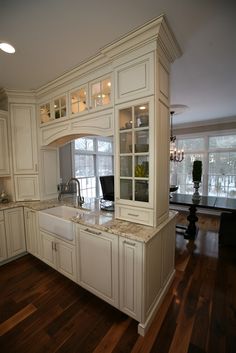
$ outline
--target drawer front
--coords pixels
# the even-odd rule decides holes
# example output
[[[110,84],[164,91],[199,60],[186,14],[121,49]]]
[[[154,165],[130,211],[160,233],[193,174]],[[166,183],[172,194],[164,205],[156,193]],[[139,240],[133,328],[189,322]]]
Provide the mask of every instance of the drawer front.
[[[144,209],[126,206],[122,206],[118,205],[116,207],[116,217],[125,220],[129,221],[146,225],[153,226],[153,210],[149,209]]]

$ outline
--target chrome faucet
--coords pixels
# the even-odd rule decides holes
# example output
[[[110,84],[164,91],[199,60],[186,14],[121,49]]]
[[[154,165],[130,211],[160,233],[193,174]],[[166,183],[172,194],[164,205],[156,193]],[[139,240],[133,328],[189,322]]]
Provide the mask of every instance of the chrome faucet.
[[[84,197],[81,196],[80,185],[80,183],[78,179],[74,177],[71,177],[67,182],[66,184],[68,185],[73,181],[75,181],[77,186],[76,187],[76,196],[77,206],[80,207],[83,205],[84,201]]]

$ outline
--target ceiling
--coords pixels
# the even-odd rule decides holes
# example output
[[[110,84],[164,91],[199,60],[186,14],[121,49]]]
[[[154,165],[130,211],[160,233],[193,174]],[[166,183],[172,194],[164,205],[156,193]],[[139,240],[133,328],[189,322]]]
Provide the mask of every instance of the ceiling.
[[[236,2],[232,0],[101,0],[39,0],[0,0],[0,40],[9,42],[16,47],[16,55],[6,54],[0,51],[0,87],[10,89],[17,89],[21,90],[36,89],[75,67],[81,62],[97,53],[100,48],[153,18],[164,13],[184,54],[173,63],[171,81],[171,104],[183,104],[189,107],[184,113],[175,116],[173,124],[181,124],[187,122],[205,122],[212,119],[224,119],[228,121],[236,121],[236,19]]]

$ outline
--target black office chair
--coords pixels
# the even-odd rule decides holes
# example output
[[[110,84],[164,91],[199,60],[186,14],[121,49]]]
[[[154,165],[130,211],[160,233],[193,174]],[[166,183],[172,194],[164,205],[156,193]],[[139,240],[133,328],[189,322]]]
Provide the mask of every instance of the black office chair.
[[[100,206],[102,210],[113,211],[114,211],[114,175],[111,175],[107,176],[101,176],[100,179],[101,186],[103,195],[101,199],[100,200]]]
[[[232,211],[234,212],[222,212],[221,215],[220,219],[219,238],[219,244],[221,245],[232,246],[236,246],[236,211]]]

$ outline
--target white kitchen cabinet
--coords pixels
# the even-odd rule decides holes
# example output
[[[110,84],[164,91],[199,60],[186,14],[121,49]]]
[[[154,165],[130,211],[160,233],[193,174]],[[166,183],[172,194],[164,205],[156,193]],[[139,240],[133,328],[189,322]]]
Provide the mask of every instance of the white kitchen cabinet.
[[[144,99],[122,104],[116,107],[116,189],[115,193],[116,197],[116,206],[115,210],[117,219],[118,218],[153,226],[154,221],[154,162],[152,161],[154,140],[153,101],[151,98]]]
[[[136,320],[141,321],[142,296],[143,274],[143,259],[142,252],[143,247],[142,243],[120,237],[119,240],[119,277],[120,299],[120,310],[121,310]]]
[[[8,115],[7,112],[1,111],[0,112],[0,176],[8,176],[10,173],[10,165],[9,154],[8,135],[8,128],[7,119]]]
[[[47,103],[40,104],[39,108],[39,112],[40,124],[44,124],[50,122],[52,122],[59,119],[60,120],[65,120],[62,118],[66,118],[68,116],[67,111],[67,94],[63,94],[59,96],[54,98],[49,101],[45,102]]]
[[[86,113],[88,110],[89,105],[88,98],[88,84],[85,84],[73,90],[70,93],[70,112],[71,116],[77,116],[77,115]]]
[[[32,104],[10,104],[11,131],[12,135],[13,170],[14,176],[14,180],[16,201],[33,200],[38,200],[39,198],[38,162],[37,139],[36,121],[35,106]]]
[[[106,76],[98,78],[80,86],[78,88],[74,89],[70,92],[70,111],[71,117],[104,109],[112,106],[112,84],[111,75],[106,75]]]
[[[1,262],[7,259],[7,251],[6,236],[5,227],[4,216],[3,211],[0,211],[0,262]]]
[[[11,129],[12,135],[13,157],[13,164],[14,174],[38,174],[38,165],[37,144],[36,121],[35,106],[31,104],[10,104]]]
[[[112,102],[112,86],[111,77],[109,74],[108,76],[97,79],[89,83],[90,103],[89,109],[92,110],[102,109],[111,106]]]
[[[15,208],[4,210],[4,215],[6,235],[7,247],[8,258],[13,257],[20,254],[26,252],[25,235],[24,220],[23,209],[22,207],[18,207],[16,208]]]
[[[44,231],[40,230],[41,244],[41,259],[46,263],[57,270],[64,275],[74,281],[78,280],[77,279],[76,264],[76,260],[75,245],[68,242],[62,240]]]
[[[38,175],[14,175],[14,180],[15,190],[16,200],[19,201],[38,200],[39,198],[39,184]]]
[[[122,219],[156,227],[168,218],[169,206],[169,141],[169,98],[169,64],[157,52],[153,52],[155,59],[155,67],[151,71],[155,70],[155,92],[153,89],[145,91],[143,98],[136,100],[132,100],[120,104],[124,99],[115,100],[115,144],[117,148],[115,152],[116,168],[115,198],[116,206],[116,217]],[[128,95],[129,99],[133,99],[136,95]],[[139,84],[134,82],[137,87],[137,93],[139,90]],[[152,93],[153,93],[145,98],[146,93]],[[115,79],[119,80],[118,75]]]
[[[119,297],[118,288],[118,236],[105,232],[80,226],[77,228],[78,246],[78,262],[79,276],[78,283],[82,286],[102,299],[116,307],[118,307],[118,295]]]
[[[27,252],[28,252],[37,257],[40,257],[40,249],[39,232],[38,215],[37,211],[32,210],[27,208],[24,208],[25,229],[26,242],[26,246]]]

